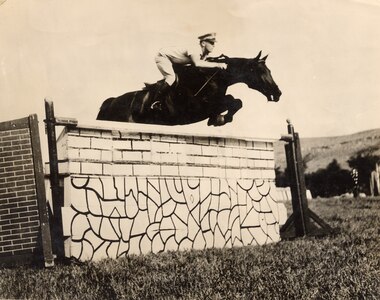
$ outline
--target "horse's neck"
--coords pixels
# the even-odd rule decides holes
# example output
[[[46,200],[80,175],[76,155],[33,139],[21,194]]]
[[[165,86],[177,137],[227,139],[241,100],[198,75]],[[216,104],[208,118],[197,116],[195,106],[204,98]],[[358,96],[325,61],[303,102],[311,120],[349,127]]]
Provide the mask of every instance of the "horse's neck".
[[[242,58],[230,58],[226,60],[226,62],[228,66],[227,70],[225,70],[225,79],[228,85],[229,86],[237,83],[241,83],[244,82],[245,78],[244,74],[242,71],[246,63],[246,59]]]
[[[227,70],[215,69],[204,68],[200,69],[192,66],[174,66],[177,72],[178,78],[178,86],[184,86],[191,87],[199,89],[199,87],[205,84],[205,87],[213,82],[221,88],[230,86],[236,83],[240,83],[244,81],[244,77],[241,75],[240,68],[244,62],[238,58],[231,58],[225,59],[218,59],[217,62],[222,62],[227,63],[228,67]]]

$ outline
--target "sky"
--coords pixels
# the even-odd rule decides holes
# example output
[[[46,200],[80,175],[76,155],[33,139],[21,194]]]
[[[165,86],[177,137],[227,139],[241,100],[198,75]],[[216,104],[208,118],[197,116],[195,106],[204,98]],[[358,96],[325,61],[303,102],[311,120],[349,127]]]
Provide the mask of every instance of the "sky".
[[[154,56],[161,47],[172,45],[189,45],[198,43],[197,36],[210,32],[216,32],[218,41],[213,55],[225,54],[231,57],[254,57],[262,50],[263,55],[269,54],[267,64],[283,94],[279,102],[267,102],[266,97],[242,84],[236,84],[227,91],[243,101],[243,107],[235,116],[233,122],[222,127],[208,127],[206,121],[186,126],[191,131],[223,135],[239,134],[244,136],[276,139],[286,132],[286,119],[290,119],[301,137],[315,137],[345,135],[369,129],[380,128],[380,87],[378,83],[380,76],[380,0],[207,0],[59,0],[0,0],[0,122],[24,117],[36,113],[41,122],[45,117],[44,98],[53,101],[56,116],[76,118],[81,124],[95,120],[100,106],[105,99],[142,88],[145,82],[154,82],[162,78],[155,64]]]

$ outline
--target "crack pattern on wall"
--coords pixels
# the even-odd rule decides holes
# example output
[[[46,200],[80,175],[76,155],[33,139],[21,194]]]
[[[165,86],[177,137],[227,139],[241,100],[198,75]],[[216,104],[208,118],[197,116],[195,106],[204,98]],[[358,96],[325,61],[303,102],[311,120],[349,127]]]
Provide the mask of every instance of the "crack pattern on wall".
[[[279,216],[277,203],[271,196],[271,190],[275,189],[274,182],[262,180],[237,180],[202,178],[146,178],[122,177],[71,177],[71,188],[70,193],[72,218],[70,224],[71,246],[71,256],[83,260],[95,260],[108,257],[116,258],[129,254],[140,254],[173,250],[217,248],[248,245],[259,245],[279,241]]]

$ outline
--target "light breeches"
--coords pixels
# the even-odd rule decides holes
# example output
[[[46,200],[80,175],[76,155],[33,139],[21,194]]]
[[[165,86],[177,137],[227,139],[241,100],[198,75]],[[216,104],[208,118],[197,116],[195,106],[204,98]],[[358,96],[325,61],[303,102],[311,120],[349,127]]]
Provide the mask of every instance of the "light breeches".
[[[159,70],[162,74],[163,75],[166,82],[170,85],[172,85],[175,81],[176,77],[171,61],[166,57],[159,54],[158,54],[155,59],[156,64]]]

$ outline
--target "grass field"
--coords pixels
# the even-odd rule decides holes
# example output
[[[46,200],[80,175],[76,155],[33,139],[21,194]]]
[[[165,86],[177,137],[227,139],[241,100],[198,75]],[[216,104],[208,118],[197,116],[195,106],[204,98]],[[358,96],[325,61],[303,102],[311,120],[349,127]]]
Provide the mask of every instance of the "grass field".
[[[380,199],[321,199],[309,201],[309,207],[333,227],[339,227],[341,231],[338,235],[321,238],[303,238],[260,247],[247,247],[228,249],[213,249],[201,251],[175,252],[130,257],[117,260],[105,260],[98,263],[86,263],[82,265],[58,265],[52,269],[41,269],[28,266],[0,269],[0,298],[35,299],[380,299]]]

